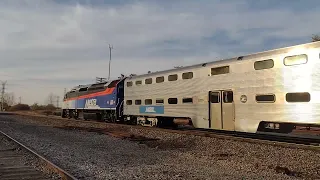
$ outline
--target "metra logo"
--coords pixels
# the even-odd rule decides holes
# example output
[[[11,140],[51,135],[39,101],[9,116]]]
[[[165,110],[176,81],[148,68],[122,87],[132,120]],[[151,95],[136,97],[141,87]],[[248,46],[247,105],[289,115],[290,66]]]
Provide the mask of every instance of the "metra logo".
[[[156,112],[154,108],[155,107],[146,107],[146,108],[145,112],[154,113]]]
[[[97,100],[95,99],[87,99],[85,105],[85,107],[97,107]]]
[[[158,114],[164,114],[164,106],[140,106],[139,108],[139,112],[142,113]]]
[[[96,99],[87,99],[86,101],[86,105],[95,106],[96,104]]]

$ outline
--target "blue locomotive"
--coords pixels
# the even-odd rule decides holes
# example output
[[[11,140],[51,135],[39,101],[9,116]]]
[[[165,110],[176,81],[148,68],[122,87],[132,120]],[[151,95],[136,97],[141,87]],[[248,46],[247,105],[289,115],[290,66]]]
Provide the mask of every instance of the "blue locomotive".
[[[114,122],[122,117],[123,108],[124,92],[124,77],[119,79],[113,80],[106,82],[97,83],[85,85],[80,85],[73,88],[65,94],[63,101],[62,110],[62,117],[69,118],[74,118],[76,119],[81,118],[85,118],[87,114],[95,114],[98,119],[101,120]]]

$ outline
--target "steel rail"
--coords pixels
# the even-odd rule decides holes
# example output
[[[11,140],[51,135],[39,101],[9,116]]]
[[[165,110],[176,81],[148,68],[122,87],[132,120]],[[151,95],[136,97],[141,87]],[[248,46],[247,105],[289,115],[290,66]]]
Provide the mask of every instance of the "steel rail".
[[[216,130],[200,129],[195,128],[191,129],[183,129],[182,127],[181,131],[187,131],[185,130],[196,132],[206,132],[213,133],[221,135],[226,135],[234,137],[248,138],[261,140],[265,140],[277,142],[282,142],[298,144],[314,146],[317,147],[318,145],[320,149],[320,137],[316,136],[304,136],[292,134],[283,134],[268,132],[261,132],[259,131],[256,133],[241,132],[231,131]]]
[[[73,176],[59,167],[42,156],[29,148],[18,141],[12,137],[2,131],[0,131],[1,134],[9,140],[12,141],[30,153],[35,156],[39,159],[45,164],[46,164],[46,167],[55,172],[59,174],[63,180],[79,180]]]

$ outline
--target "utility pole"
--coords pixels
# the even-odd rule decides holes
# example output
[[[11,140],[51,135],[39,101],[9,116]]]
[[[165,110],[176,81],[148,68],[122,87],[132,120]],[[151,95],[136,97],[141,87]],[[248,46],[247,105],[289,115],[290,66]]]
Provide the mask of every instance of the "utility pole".
[[[21,104],[21,95],[19,98],[19,104]]]
[[[108,80],[110,80],[110,73],[111,59],[111,52],[113,48],[113,47],[114,46],[109,44],[110,57],[109,62],[109,71]]]
[[[0,83],[2,84],[1,99],[1,111],[3,111],[4,107],[4,100],[5,88],[7,81]]]

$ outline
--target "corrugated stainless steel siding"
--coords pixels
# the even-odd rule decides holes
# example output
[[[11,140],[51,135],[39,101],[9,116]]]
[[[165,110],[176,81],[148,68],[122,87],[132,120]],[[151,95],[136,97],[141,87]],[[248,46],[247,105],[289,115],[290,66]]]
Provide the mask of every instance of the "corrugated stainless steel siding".
[[[141,99],[144,105],[144,99],[152,98],[154,103],[156,98],[165,98],[165,116],[191,117],[196,127],[204,128],[208,128],[208,91],[219,89],[233,89],[234,95],[236,117],[236,130],[255,132],[260,121],[264,120],[273,121],[298,122],[310,122],[320,124],[320,119],[319,115],[320,109],[320,87],[320,83],[319,70],[320,66],[319,53],[319,42],[316,49],[303,49],[303,45],[298,49],[294,48],[288,49],[282,54],[262,54],[263,56],[255,56],[251,59],[235,61],[221,61],[216,64],[207,64],[207,67],[197,66],[191,69],[194,73],[193,79],[181,80],[181,74],[191,70],[178,69],[171,71],[160,73],[134,77],[130,79],[126,79],[126,82],[131,81],[142,80],[143,84],[140,86],[125,87],[125,101],[129,99],[133,100],[133,104],[135,99]],[[285,101],[285,94],[288,92],[309,92],[311,95],[311,101],[307,103],[289,103]],[[308,63],[294,66],[284,66],[283,61],[283,57],[304,53],[308,55]],[[276,94],[276,102],[271,104],[269,103],[257,103],[255,100],[255,94],[273,93]],[[254,70],[254,61],[268,59],[270,58],[274,59],[274,66],[272,69],[258,70]],[[222,75],[212,76],[210,74],[212,67],[222,66],[224,65],[230,65],[230,73]],[[139,106],[137,105],[124,105],[124,115],[139,115]],[[190,104],[181,104],[182,97],[192,97],[203,100]],[[180,78],[176,81],[168,82],[166,77],[171,74],[178,74]],[[167,104],[167,98],[179,98],[178,104],[174,105]],[[161,83],[154,83],[156,77],[161,75],[165,76],[165,82]],[[153,84],[144,85],[144,78],[153,77]],[[244,94],[248,97],[247,103],[240,103],[240,96]]]

